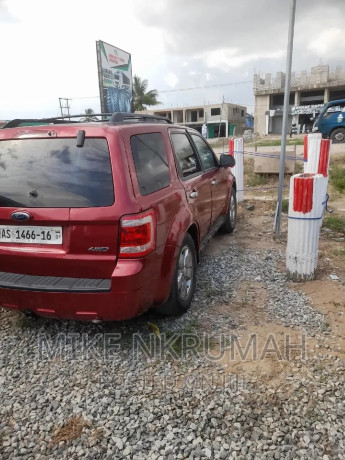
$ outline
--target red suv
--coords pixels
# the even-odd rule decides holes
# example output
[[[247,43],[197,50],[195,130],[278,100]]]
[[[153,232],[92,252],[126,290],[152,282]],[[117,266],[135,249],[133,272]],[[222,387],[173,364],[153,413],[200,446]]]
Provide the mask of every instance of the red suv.
[[[20,126],[20,119],[13,128],[0,129],[0,305],[5,308],[48,317],[88,320],[121,320],[137,316],[153,306],[165,314],[177,315],[187,310],[191,303],[195,288],[197,260],[202,249],[219,228],[232,233],[236,224],[236,184],[229,168],[234,165],[234,158],[222,154],[219,159],[196,130],[171,124],[169,120],[134,114],[114,114],[109,121],[90,123],[73,123],[45,120],[38,126]]]

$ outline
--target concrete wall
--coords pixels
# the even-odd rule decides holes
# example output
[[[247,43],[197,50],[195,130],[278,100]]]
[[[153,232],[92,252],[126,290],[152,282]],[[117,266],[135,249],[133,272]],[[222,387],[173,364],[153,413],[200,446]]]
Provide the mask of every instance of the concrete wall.
[[[336,67],[335,71],[331,73],[328,65],[318,66],[312,68],[309,74],[305,69],[298,75],[294,72],[291,73],[291,91],[302,90],[310,90],[320,88],[343,86],[345,85],[345,71],[343,71],[341,66]],[[285,73],[281,72],[278,72],[274,79],[270,73],[268,73],[263,77],[259,75],[254,75],[254,95],[281,92],[283,92],[285,83]]]
[[[266,119],[265,112],[269,111],[270,101],[270,95],[261,95],[259,96],[255,96],[255,102],[254,125],[254,132],[259,133],[259,135],[265,135],[266,131]]]
[[[201,106],[175,108],[167,109],[146,110],[141,113],[145,113],[168,117],[175,123],[180,124],[185,124],[191,127],[199,128],[203,123],[218,124],[221,122],[227,126],[226,131],[230,125],[236,125],[236,135],[243,132],[246,128],[246,107],[235,104],[228,103],[224,103]],[[197,111],[197,120],[193,122],[191,121],[192,117],[192,112],[194,112]],[[216,115],[212,115],[212,109],[219,109],[219,113]],[[199,111],[202,111],[204,115],[200,118]]]

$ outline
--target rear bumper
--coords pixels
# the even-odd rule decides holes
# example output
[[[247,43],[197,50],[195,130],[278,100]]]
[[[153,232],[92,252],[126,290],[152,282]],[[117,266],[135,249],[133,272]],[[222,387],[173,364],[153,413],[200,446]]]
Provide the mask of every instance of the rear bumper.
[[[114,270],[110,280],[106,280],[110,286],[109,292],[87,292],[67,291],[61,292],[31,288],[0,287],[0,306],[8,310],[29,311],[41,316],[54,318],[84,320],[101,320],[108,321],[129,319],[142,313],[154,304],[166,299],[169,293],[169,272],[162,267],[163,247],[145,258],[132,260],[119,260]]]

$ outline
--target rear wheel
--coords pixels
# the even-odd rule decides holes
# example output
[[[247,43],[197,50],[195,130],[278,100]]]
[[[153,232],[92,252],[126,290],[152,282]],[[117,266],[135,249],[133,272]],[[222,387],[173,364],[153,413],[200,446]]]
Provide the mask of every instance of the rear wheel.
[[[228,211],[227,213],[225,222],[221,228],[224,232],[228,233],[232,233],[235,229],[236,228],[237,216],[237,208],[236,191],[233,187],[230,195]]]
[[[332,132],[330,137],[333,143],[344,143],[345,141],[345,129],[343,128],[337,128]]]
[[[178,257],[170,295],[168,301],[156,308],[156,311],[166,316],[177,316],[186,312],[189,308],[191,304],[195,290],[197,261],[195,245],[191,235],[187,233],[181,246]]]

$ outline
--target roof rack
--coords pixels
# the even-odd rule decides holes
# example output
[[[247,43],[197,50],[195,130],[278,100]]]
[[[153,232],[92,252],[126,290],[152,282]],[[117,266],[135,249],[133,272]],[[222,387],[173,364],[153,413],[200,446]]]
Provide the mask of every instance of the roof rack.
[[[170,119],[163,117],[154,115],[119,112],[114,113],[110,113],[90,114],[92,115],[84,114],[36,119],[14,119],[6,123],[2,128],[11,128],[23,126],[30,126],[56,124],[74,123],[97,122],[107,122],[112,124],[149,122],[147,123],[173,123]],[[100,119],[94,118],[96,117],[103,117]],[[72,120],[70,119],[78,119],[79,120]]]
[[[169,118],[163,117],[156,115],[143,114],[135,113],[119,112],[115,112],[117,113],[112,114],[111,119],[110,117],[109,123],[113,124],[118,123],[134,123],[138,122],[138,123],[142,122],[155,123],[167,123],[172,124],[172,122]]]
[[[99,114],[92,114],[90,115],[86,114],[63,116],[46,118],[34,119],[14,119],[7,122],[2,128],[10,128],[24,126],[46,125],[49,124],[65,124],[67,119],[68,123],[93,122],[103,122],[108,120],[93,118],[96,117],[111,117],[113,113],[103,113]],[[79,118],[79,120],[71,120],[71,118]]]

